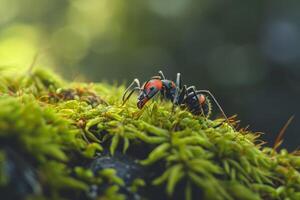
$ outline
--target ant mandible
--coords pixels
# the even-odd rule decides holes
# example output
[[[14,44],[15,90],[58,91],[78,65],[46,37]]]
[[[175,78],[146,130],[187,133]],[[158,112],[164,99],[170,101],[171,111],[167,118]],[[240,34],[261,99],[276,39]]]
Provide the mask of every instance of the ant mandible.
[[[134,79],[133,81],[124,92],[122,100],[124,105],[132,95],[135,91],[139,91],[137,106],[141,110],[147,102],[160,92],[163,98],[172,101],[173,105],[173,111],[175,106],[183,106],[187,108],[192,114],[197,115],[204,115],[205,117],[209,117],[211,110],[211,105],[209,100],[206,96],[210,96],[213,101],[217,106],[228,123],[229,121],[225,113],[220,105],[217,101],[213,94],[208,90],[196,90],[195,86],[188,87],[185,85],[182,86],[181,75],[182,74],[178,73],[177,74],[176,82],[166,79],[162,71],[158,71],[159,76],[153,76],[151,79],[144,83],[142,88],[138,79]]]

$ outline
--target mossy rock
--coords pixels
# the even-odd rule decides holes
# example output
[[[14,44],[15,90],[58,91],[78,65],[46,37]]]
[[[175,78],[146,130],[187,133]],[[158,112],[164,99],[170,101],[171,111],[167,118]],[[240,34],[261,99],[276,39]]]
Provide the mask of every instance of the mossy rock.
[[[300,199],[300,159],[299,152],[288,153],[285,149],[278,152],[271,148],[261,146],[260,134],[244,129],[236,130],[232,127],[235,123],[234,119],[228,124],[219,119],[214,120],[192,115],[188,111],[178,108],[173,112],[171,103],[155,100],[142,110],[138,110],[133,99],[123,106],[121,100],[124,88],[101,83],[90,84],[82,83],[70,83],[45,70],[38,69],[30,73],[18,74],[12,76],[2,72],[0,80],[0,192],[2,197],[21,199],[188,199],[246,199],[276,199],[295,200]],[[16,182],[27,187],[21,190]],[[18,166],[16,173],[11,169],[14,165]]]

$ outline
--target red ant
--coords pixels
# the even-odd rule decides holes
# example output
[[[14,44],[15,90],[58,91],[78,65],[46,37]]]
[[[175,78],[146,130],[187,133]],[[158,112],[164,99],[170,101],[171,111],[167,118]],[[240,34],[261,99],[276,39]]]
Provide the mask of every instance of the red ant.
[[[195,115],[204,115],[205,117],[209,117],[211,110],[211,105],[207,96],[210,96],[219,109],[227,122],[229,120],[220,105],[212,94],[209,90],[196,90],[195,86],[188,87],[185,85],[182,86],[181,75],[182,74],[178,73],[177,74],[176,82],[166,79],[162,71],[158,71],[159,75],[153,77],[149,80],[141,87],[140,83],[138,79],[134,79],[133,81],[125,91],[122,99],[124,105],[131,96],[135,91],[139,91],[137,106],[140,109],[153,97],[160,92],[162,97],[173,102],[173,109],[177,105],[186,107],[189,111]],[[137,85],[134,87],[133,87],[135,83]]]

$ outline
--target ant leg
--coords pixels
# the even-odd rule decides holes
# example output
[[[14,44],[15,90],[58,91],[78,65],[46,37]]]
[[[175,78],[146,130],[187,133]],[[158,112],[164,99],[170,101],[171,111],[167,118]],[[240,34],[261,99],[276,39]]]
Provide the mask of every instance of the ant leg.
[[[176,87],[175,94],[173,100],[172,104],[173,102],[172,111],[176,110],[175,109],[175,105],[179,105],[180,104],[179,97],[181,97],[183,93],[181,83],[181,74],[179,73],[177,73],[176,81],[175,85],[176,83]]]
[[[179,105],[182,105],[185,100],[187,94],[186,85],[184,85],[182,89],[180,91],[177,97],[175,98],[174,98],[172,110],[173,111],[175,110],[175,106],[177,105],[181,106]]]
[[[229,120],[222,108],[212,93],[208,90],[199,90],[196,92],[204,93],[208,94],[213,100],[221,112],[226,121],[230,124]]]
[[[176,82],[176,86],[180,89],[182,89],[182,83],[181,74],[179,73],[177,73]]]
[[[196,92],[196,87],[195,86],[191,86],[187,88],[187,92],[189,93],[194,92],[192,93]]]
[[[134,79],[132,83],[128,86],[124,93],[122,98],[123,104],[129,99],[133,92],[133,91],[140,90],[141,90],[140,83],[138,79]],[[131,89],[134,84],[138,85],[136,86],[138,87],[134,87],[133,89]],[[126,96],[129,91],[130,91],[130,93],[126,98]]]
[[[184,85],[181,90],[177,99],[177,104],[179,105],[183,103],[187,95],[188,95],[187,91],[187,87],[188,86]]]
[[[177,73],[176,84],[175,82],[176,86],[175,84],[176,89],[175,94],[173,100],[173,106],[176,104],[178,104],[178,97],[181,92],[181,74],[179,73]]]
[[[178,105],[184,104],[183,103],[185,100],[187,93],[186,86],[185,84],[181,90],[177,90],[176,93],[176,94],[173,101],[172,111],[176,110],[175,109],[175,106]]]
[[[165,80],[166,79],[162,71],[160,70],[158,73],[162,80]]]

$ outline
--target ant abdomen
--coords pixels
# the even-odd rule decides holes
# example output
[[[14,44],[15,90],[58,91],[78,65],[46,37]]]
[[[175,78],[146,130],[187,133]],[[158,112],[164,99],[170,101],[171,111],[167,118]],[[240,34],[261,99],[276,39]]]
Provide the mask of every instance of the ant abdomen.
[[[202,96],[199,95],[195,96],[191,96],[193,95],[186,97],[184,104],[191,113],[195,115],[201,115],[208,118],[210,116],[211,112],[211,104],[208,98],[206,96],[205,99],[203,102],[199,102]]]

